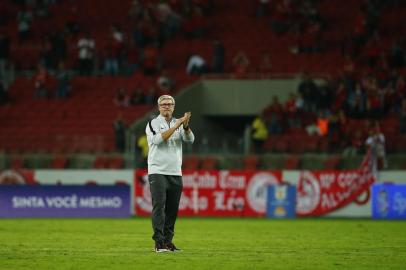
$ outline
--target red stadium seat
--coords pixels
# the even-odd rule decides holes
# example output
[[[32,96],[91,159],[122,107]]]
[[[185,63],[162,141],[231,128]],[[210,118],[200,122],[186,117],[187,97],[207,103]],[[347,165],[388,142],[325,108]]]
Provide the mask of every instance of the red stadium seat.
[[[124,166],[124,161],[123,157],[119,156],[115,157],[110,158],[109,164],[109,168],[114,169],[122,169]]]
[[[245,157],[244,156],[243,163],[243,169],[246,170],[257,170],[259,163],[259,157],[255,155],[250,155]]]
[[[299,168],[299,163],[300,161],[299,156],[295,155],[289,155],[289,156],[285,158],[284,167],[287,170],[295,170]]]
[[[54,156],[51,163],[51,168],[56,169],[62,169],[66,168],[68,164],[68,160],[67,159],[65,156]]]
[[[183,169],[191,170],[195,170],[199,169],[200,165],[200,158],[197,156],[191,155],[187,155],[189,156],[184,156],[183,163]]]
[[[13,156],[11,159],[10,164],[10,168],[15,169],[13,170],[18,170],[26,168],[25,167],[25,161],[24,157],[20,156]]]
[[[201,169],[206,170],[212,170],[216,169],[216,168],[218,161],[216,157],[212,156],[207,156],[203,158],[201,165]]]
[[[338,168],[339,160],[340,162],[340,158],[341,157],[333,155],[335,156],[331,156],[326,159],[323,164],[323,168],[327,170],[333,170]]]
[[[103,169],[108,168],[109,164],[109,159],[107,157],[103,156],[97,156],[95,160],[94,159],[93,168],[98,169]]]

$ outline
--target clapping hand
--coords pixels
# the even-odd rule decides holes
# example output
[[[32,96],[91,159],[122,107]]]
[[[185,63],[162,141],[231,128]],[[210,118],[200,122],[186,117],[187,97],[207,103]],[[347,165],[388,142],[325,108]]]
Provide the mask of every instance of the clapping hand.
[[[185,113],[183,118],[184,118],[183,124],[184,128],[188,128],[189,124],[189,121],[191,116],[191,112],[187,112]]]
[[[191,118],[191,114],[190,112],[186,112],[183,117],[182,117],[178,119],[177,119],[175,124],[177,128],[178,128],[182,123],[185,128],[185,126],[187,127],[189,122],[190,116]]]

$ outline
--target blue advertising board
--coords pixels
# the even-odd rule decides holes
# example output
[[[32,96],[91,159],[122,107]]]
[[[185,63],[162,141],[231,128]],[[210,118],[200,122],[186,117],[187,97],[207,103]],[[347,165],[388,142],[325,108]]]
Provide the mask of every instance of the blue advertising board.
[[[0,217],[8,217],[12,218],[17,217],[130,217],[130,187],[125,185],[105,186],[30,186],[9,185],[11,186],[0,186]]]
[[[267,218],[294,218],[296,211],[296,187],[291,185],[270,185],[267,189]]]
[[[406,219],[406,184],[379,183],[372,186],[372,217],[376,219]]]

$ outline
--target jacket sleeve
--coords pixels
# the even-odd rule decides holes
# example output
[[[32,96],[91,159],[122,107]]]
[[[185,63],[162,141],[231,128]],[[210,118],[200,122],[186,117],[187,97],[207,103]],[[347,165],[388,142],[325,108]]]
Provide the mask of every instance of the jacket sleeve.
[[[182,140],[188,143],[193,143],[195,138],[194,134],[191,130],[189,134],[186,134],[185,129],[184,131],[183,126],[182,124],[181,131]]]
[[[164,141],[160,132],[159,121],[155,119],[152,119],[152,120],[148,122],[146,128],[146,132],[148,143],[148,145],[152,145],[153,144],[157,145],[162,143]]]

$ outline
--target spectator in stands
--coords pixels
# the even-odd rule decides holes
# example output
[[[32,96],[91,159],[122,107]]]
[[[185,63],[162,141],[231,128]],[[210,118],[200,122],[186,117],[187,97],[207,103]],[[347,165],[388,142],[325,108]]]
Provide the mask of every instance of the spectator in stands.
[[[136,143],[138,150],[137,161],[138,159],[138,164],[137,168],[146,168],[147,166],[147,161],[149,149],[147,138],[145,132],[141,132],[137,138],[137,143]]]
[[[405,80],[403,76],[400,76],[394,80],[396,80],[395,86],[395,90],[396,92],[401,98],[405,98],[406,96],[406,84]]]
[[[238,76],[243,76],[247,74],[250,63],[249,59],[244,51],[241,50],[237,52],[237,54],[233,57],[233,61],[234,73]]]
[[[327,112],[324,112],[320,111],[317,118],[317,126],[319,130],[319,135],[321,136],[325,136],[328,134],[329,130],[328,131],[329,123],[329,116]]]
[[[43,0],[44,1],[37,1],[35,5],[35,13],[36,17],[40,18],[41,19],[46,19],[50,17],[51,17],[51,13],[49,9],[49,2],[51,1],[47,1]]]
[[[298,91],[301,95],[304,101],[304,107],[307,112],[315,112],[317,108],[318,101],[318,88],[311,77],[306,73],[305,72],[302,76],[302,80],[299,85],[298,87]]]
[[[46,68],[51,69],[55,68],[55,62],[54,64],[55,58],[53,54],[51,41],[49,35],[46,35],[42,38],[41,43],[41,47],[40,56],[41,60],[45,65]]]
[[[148,11],[144,11],[141,19],[136,21],[136,24],[133,29],[133,38],[137,45],[143,48],[147,45],[152,44],[157,41],[158,35],[159,30],[154,20],[152,15]]]
[[[162,71],[160,76],[158,77],[157,81],[157,85],[160,92],[164,93],[169,94],[174,91],[175,82],[173,78],[171,77],[167,71]]]
[[[175,12],[171,7],[169,3],[166,3],[166,1],[162,1],[158,3],[157,3],[155,8],[156,12],[157,21],[161,26],[161,30],[163,33],[164,38],[167,39],[171,38],[175,33],[179,31],[181,23],[181,19],[180,15]]]
[[[126,92],[126,89],[124,88],[119,88],[114,99],[114,102],[116,106],[121,107],[128,107],[130,104],[130,98]]]
[[[251,132],[252,152],[255,153],[262,153],[263,151],[263,146],[268,137],[268,130],[266,126],[264,116],[261,114],[256,117],[253,121],[251,125]]]
[[[225,50],[224,45],[219,39],[215,39],[213,42],[213,53],[212,72],[215,73],[222,73],[224,72]]]
[[[377,89],[373,88],[370,88],[367,94],[367,113],[369,118],[374,119],[378,119],[382,118],[383,114],[383,108],[380,97],[379,97]]]
[[[25,6],[23,6],[21,10],[18,11],[17,16],[17,24],[18,30],[19,42],[22,42],[26,40],[30,37],[31,31],[31,24],[33,19],[33,15],[31,11]]]
[[[124,46],[123,54],[121,60],[121,66],[120,68],[123,75],[129,76],[133,75],[135,71],[139,68],[139,57],[140,55],[137,48],[134,40],[129,40],[129,43]]]
[[[77,44],[78,52],[78,63],[79,71],[80,75],[84,76],[88,76],[92,74],[94,62],[94,54],[96,46],[95,40],[91,37],[90,33],[87,32],[83,37],[79,39]]]
[[[272,70],[272,65],[270,53],[267,51],[263,51],[261,55],[260,61],[258,69],[258,72],[262,74],[269,74]]]
[[[395,86],[395,82],[391,80],[387,83],[383,93],[384,97],[383,96],[384,104],[384,111],[385,115],[390,112],[397,113],[401,110],[402,104],[401,105],[402,98],[400,94],[396,92]]]
[[[281,35],[289,31],[290,25],[289,19],[292,9],[291,11],[290,1],[279,1],[276,5],[276,7],[271,17],[271,27],[274,32],[278,35]]]
[[[406,133],[406,98],[403,98],[401,102],[402,106],[399,115],[399,122],[400,132],[402,133]]]
[[[37,70],[35,76],[34,74],[35,88],[35,96],[39,98],[47,98],[48,96],[47,83],[49,75],[47,70],[43,64],[39,64],[37,67]]]
[[[135,88],[131,95],[130,101],[131,105],[138,105],[145,104],[145,96],[143,90],[141,88],[137,87],[138,88]]]
[[[2,78],[0,78],[0,105],[3,105],[8,103],[9,101],[9,97],[6,89],[2,80]]]
[[[295,104],[297,113],[303,113],[304,111],[304,101],[300,93],[295,93],[295,97],[296,101]]]
[[[355,91],[350,92],[348,96],[347,101],[348,106],[347,113],[350,117],[355,118],[361,118],[365,117],[366,109],[366,94],[361,87],[361,86],[358,82],[356,85]]]
[[[159,73],[162,67],[162,58],[158,49],[157,45],[151,46],[153,45],[149,45],[144,48],[140,58],[141,60],[143,71],[145,76],[151,76],[156,74]]]
[[[375,35],[373,39],[368,40],[366,45],[364,46],[363,51],[365,55],[366,59],[367,62],[370,68],[374,68],[379,58],[382,53],[382,46],[381,41],[378,35]]]
[[[134,0],[131,2],[131,6],[130,9],[128,13],[128,16],[131,22],[135,22],[140,20],[142,18],[144,10],[143,9],[142,5],[139,0]]]
[[[379,170],[387,168],[386,154],[385,147],[385,138],[384,134],[380,131],[379,123],[375,122],[372,127],[370,134],[365,143],[367,147],[371,152],[373,158],[376,163],[376,168]]]
[[[347,90],[343,82],[339,82],[338,86],[335,88],[334,99],[332,106],[332,110],[338,111],[338,110],[342,109],[346,109],[347,101]]]
[[[207,72],[207,66],[206,62],[203,58],[203,57],[197,54],[193,54],[188,57],[187,67],[186,68],[186,73],[190,75],[199,75],[203,74]]]
[[[117,45],[117,47],[121,50],[124,45],[124,41],[125,37],[123,32],[120,26],[118,25],[114,25],[112,26],[111,27],[111,36],[113,40]]]
[[[319,113],[318,111],[318,115],[315,123],[309,124],[311,125],[306,126],[306,130],[308,134],[309,135],[313,135],[326,136],[329,132],[329,117],[328,112],[324,112],[320,111]]]
[[[213,1],[209,0],[192,0],[193,4],[198,7],[202,10],[202,14],[205,16],[209,15],[213,7]]]
[[[0,26],[4,26],[5,25],[9,22],[11,15],[11,13],[8,5],[9,4],[4,1],[0,2]]]
[[[121,26],[117,25],[113,25],[111,28],[111,33],[112,45],[115,53],[115,57],[117,60],[117,65],[118,67],[122,63],[122,59],[124,51],[125,45],[125,36]]]
[[[59,98],[64,99],[68,97],[71,89],[70,82],[70,77],[68,72],[65,68],[65,66],[64,62],[59,62],[58,69],[56,73],[57,87],[56,96]]]
[[[270,134],[281,134],[283,130],[283,116],[284,112],[283,107],[279,100],[278,96],[274,96],[272,100],[272,103],[265,109],[263,113],[265,121],[265,124],[266,122],[269,133]]]
[[[390,51],[389,58],[389,64],[392,69],[400,69],[404,67],[406,59],[405,58],[404,45],[405,41],[404,39],[400,39],[396,41],[395,41],[392,46]]]
[[[67,12],[66,28],[69,34],[74,35],[76,35],[80,30],[79,21],[78,19],[79,9],[78,5],[74,2],[68,7]]]
[[[356,79],[356,64],[355,59],[351,54],[347,53],[345,54],[344,55],[344,62],[342,68],[342,70],[343,80],[350,81],[351,86],[349,87],[351,90],[351,87]]]
[[[121,113],[119,113],[116,119],[113,124],[114,131],[115,137],[115,146],[117,151],[121,153],[123,153],[125,150],[125,146],[126,138],[125,140],[126,132],[126,124],[123,119]]]
[[[146,95],[145,96],[145,103],[149,105],[153,105],[157,99],[158,98],[158,94],[155,88],[155,87],[151,86],[153,87],[150,87]]]
[[[52,54],[54,58],[54,63],[59,65],[60,62],[65,62],[67,54],[68,48],[64,32],[60,31],[56,31],[52,36],[51,34],[51,46]]]
[[[317,104],[316,105],[317,109],[320,110],[324,111],[326,110],[330,110],[334,96],[333,98],[333,91],[332,91],[327,83],[322,83],[318,88],[318,97],[316,100]]]
[[[1,33],[0,34],[0,81],[1,79],[4,83],[6,80],[6,72],[8,64],[10,52],[10,41],[9,37]]]
[[[270,6],[270,0],[256,0],[256,16],[258,17],[262,17],[268,15]]]
[[[350,131],[355,134],[346,139],[346,144],[342,153],[343,157],[346,157],[355,156],[361,152],[363,141],[362,137],[362,133],[360,130],[356,130],[354,131]]]
[[[119,45],[114,41],[113,37],[110,37],[106,45],[104,52],[104,72],[109,75],[114,76],[118,74],[119,72],[119,68],[120,48],[116,45]]]
[[[330,114],[326,113],[327,117],[327,135],[331,146],[330,150],[340,150],[345,147],[351,145],[351,144],[347,135],[347,119],[345,114],[343,110],[337,111],[332,111]]]
[[[184,18],[182,27],[185,38],[189,39],[193,39],[202,38],[204,35],[205,28],[204,25],[204,17],[201,9],[197,6],[193,6],[189,9],[187,9],[186,13]]]
[[[289,95],[289,99],[285,102],[284,106],[284,110],[287,122],[290,129],[294,129],[302,127],[301,126],[300,111],[298,111],[298,107],[299,103],[297,101],[297,97],[295,93],[290,93]]]
[[[321,24],[318,22],[312,22],[310,26],[306,28],[305,32],[302,31],[298,29],[296,32],[296,44],[290,48],[290,50],[293,54],[306,53],[316,53],[321,51],[322,50],[321,33]]]
[[[332,111],[329,116],[328,127],[328,133],[327,135],[331,138],[339,138],[340,136],[340,115],[339,117],[340,112],[334,111]]]

